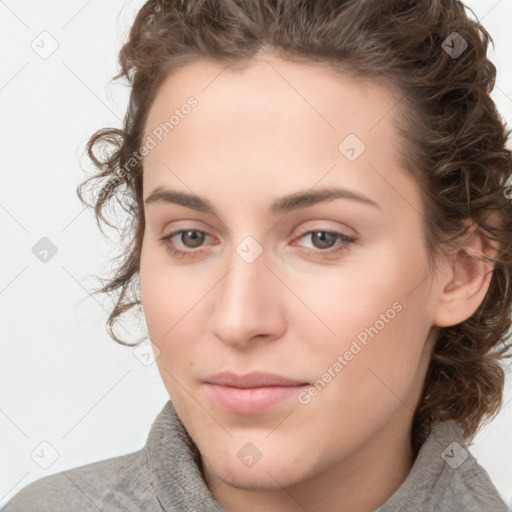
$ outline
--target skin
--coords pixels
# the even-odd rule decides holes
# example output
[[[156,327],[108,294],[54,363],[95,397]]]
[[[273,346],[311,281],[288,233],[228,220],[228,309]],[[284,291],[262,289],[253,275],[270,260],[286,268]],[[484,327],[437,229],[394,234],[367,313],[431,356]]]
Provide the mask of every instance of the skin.
[[[150,337],[161,352],[156,364],[179,416],[202,454],[204,479],[218,501],[229,511],[373,510],[397,490],[415,462],[410,443],[411,423],[439,327],[460,323],[475,311],[487,291],[490,275],[486,268],[465,258],[442,258],[434,270],[430,268],[423,237],[421,193],[414,179],[400,164],[394,121],[396,96],[377,84],[362,84],[349,75],[336,75],[325,67],[288,62],[271,54],[262,54],[241,70],[210,60],[198,60],[169,75],[157,93],[147,119],[145,137],[193,95],[199,104],[144,157],[143,198],[147,198],[157,186],[205,197],[218,210],[218,216],[160,200],[144,205],[146,223],[140,265],[142,300]],[[333,379],[305,405],[292,396],[263,414],[244,416],[225,411],[210,396],[202,381],[208,376],[227,369],[241,375],[258,369],[314,384],[330,367]],[[269,207],[276,198],[305,189],[317,190],[334,186],[343,187],[377,202],[377,207],[345,198],[335,199],[274,216]],[[402,309],[338,372],[332,372],[333,363],[350,348],[352,341],[398,302]],[[338,149],[338,144],[351,132],[367,147],[352,163]],[[250,264],[236,250],[248,235],[255,239],[263,252]],[[250,468],[243,464],[236,453],[249,441],[261,452],[261,459]],[[310,233],[331,230],[356,238],[352,244],[333,237],[323,242]],[[185,232],[196,229],[206,237],[197,245]],[[466,243],[476,251],[482,250],[481,239],[475,235]],[[179,259],[167,250],[168,244],[190,254]],[[161,238],[181,229],[186,231],[165,242]],[[340,252],[326,256],[327,251],[342,247]]]

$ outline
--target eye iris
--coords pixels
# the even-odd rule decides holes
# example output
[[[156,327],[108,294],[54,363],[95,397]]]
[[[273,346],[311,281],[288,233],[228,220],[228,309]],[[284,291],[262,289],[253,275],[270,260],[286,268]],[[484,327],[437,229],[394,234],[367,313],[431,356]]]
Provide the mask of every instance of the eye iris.
[[[204,233],[202,233],[196,230],[191,230],[187,231],[183,231],[181,235],[181,240],[184,244],[185,246],[193,248],[200,246],[204,239]],[[187,238],[193,242],[190,245],[186,239]],[[192,233],[192,234],[196,234],[196,236],[188,236]]]
[[[313,232],[311,236],[312,236],[312,241],[316,247],[324,249],[332,247],[332,246],[336,239],[336,235],[332,233],[325,232],[324,230],[320,232]],[[320,241],[319,245],[315,242]],[[327,243],[326,241],[327,238]]]

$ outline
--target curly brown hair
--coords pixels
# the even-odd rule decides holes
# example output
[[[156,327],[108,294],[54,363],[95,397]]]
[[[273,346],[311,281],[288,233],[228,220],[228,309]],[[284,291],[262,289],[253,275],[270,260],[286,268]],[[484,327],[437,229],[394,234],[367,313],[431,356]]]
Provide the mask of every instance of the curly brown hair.
[[[465,218],[475,222],[485,240],[498,249],[493,256],[480,256],[495,265],[488,292],[475,313],[461,324],[440,328],[421,398],[414,415],[411,442],[416,453],[436,423],[447,418],[457,420],[466,438],[472,437],[484,422],[492,420],[501,407],[504,382],[503,360],[510,355],[512,240],[512,208],[506,192],[512,170],[512,154],[506,147],[509,134],[490,95],[495,83],[496,68],[487,57],[487,44],[495,42],[473,14],[471,19],[461,1],[449,0],[150,0],[140,9],[119,55],[121,71],[112,79],[127,78],[132,89],[123,129],[103,128],[92,135],[86,149],[97,171],[78,186],[77,192],[82,203],[93,208],[100,231],[102,222],[116,228],[104,215],[105,208],[115,200],[129,215],[127,224],[118,228],[124,245],[113,275],[95,293],[114,293],[117,297],[107,322],[107,331],[115,341],[133,347],[117,336],[112,328],[122,314],[141,305],[138,271],[145,223],[142,196],[143,158],[139,156],[147,115],[160,85],[172,70],[205,56],[221,63],[245,64],[266,48],[289,60],[323,64],[387,86],[401,97],[396,106],[402,160],[423,189],[424,235],[431,263],[449,247],[465,248],[460,240],[468,228]],[[84,200],[84,193],[90,186],[94,194],[91,201]],[[450,52],[450,48],[457,48],[454,41],[464,50],[458,55]],[[105,150],[101,158],[94,149],[100,144]]]

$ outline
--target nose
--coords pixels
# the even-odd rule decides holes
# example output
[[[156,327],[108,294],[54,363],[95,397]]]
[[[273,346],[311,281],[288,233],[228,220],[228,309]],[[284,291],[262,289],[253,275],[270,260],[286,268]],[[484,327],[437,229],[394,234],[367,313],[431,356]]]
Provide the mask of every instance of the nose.
[[[241,349],[252,346],[258,336],[260,341],[269,342],[282,336],[286,328],[285,307],[282,298],[282,284],[272,271],[267,267],[268,261],[263,252],[256,260],[249,262],[234,251],[229,263],[228,271],[215,289],[213,313],[210,319],[210,329],[212,334],[226,344]]]

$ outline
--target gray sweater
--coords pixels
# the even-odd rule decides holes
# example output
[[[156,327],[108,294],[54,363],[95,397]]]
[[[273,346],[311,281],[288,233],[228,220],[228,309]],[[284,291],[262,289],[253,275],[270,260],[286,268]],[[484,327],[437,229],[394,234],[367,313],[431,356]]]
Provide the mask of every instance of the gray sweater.
[[[225,512],[209,490],[201,476],[198,451],[176,413],[172,403],[168,401],[152,425],[146,444],[141,450],[121,456],[95,462],[41,478],[29,484],[10,500],[0,512],[83,512],[88,511],[133,512],[137,511],[156,512]],[[422,447],[408,476],[396,492],[373,512],[459,512],[507,512],[507,508],[486,472],[466,449],[460,430],[454,422],[448,421],[437,426]]]

